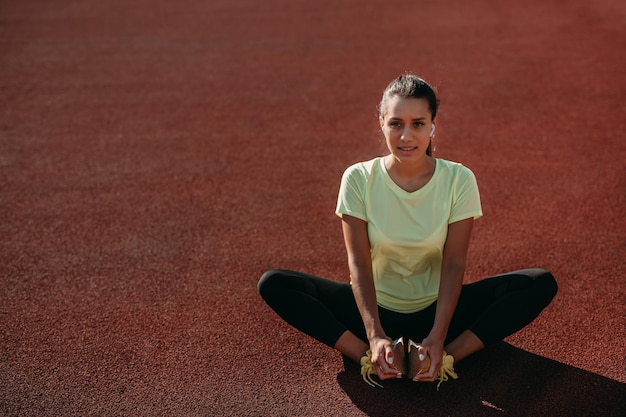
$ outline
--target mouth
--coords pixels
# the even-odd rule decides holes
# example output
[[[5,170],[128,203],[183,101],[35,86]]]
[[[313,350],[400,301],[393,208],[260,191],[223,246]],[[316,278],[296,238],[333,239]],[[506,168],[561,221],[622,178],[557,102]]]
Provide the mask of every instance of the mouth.
[[[404,152],[409,152],[419,149],[416,147],[398,147],[398,149]]]

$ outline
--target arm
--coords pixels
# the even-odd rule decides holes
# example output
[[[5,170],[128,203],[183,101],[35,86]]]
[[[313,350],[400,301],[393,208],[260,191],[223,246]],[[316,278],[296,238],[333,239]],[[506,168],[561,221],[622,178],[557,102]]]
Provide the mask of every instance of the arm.
[[[367,230],[367,223],[360,219],[347,215],[342,215],[342,226],[347,253],[353,293],[363,321],[372,353],[372,361],[380,379],[397,378],[398,371],[390,368],[387,361],[393,357],[391,340],[385,333],[380,322],[373,278],[369,238]]]
[[[424,354],[429,354],[431,361],[431,367],[426,373],[418,375],[418,379],[424,381],[434,381],[441,366],[443,353],[443,347],[450,322],[455,309],[462,286],[468,249],[474,220],[470,218],[453,223],[448,226],[448,233],[443,251],[442,268],[438,299],[433,327],[422,343]]]

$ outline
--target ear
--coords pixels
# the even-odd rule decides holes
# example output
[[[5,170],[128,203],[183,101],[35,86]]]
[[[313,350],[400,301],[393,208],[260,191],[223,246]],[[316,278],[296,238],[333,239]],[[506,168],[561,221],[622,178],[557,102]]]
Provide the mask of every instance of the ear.
[[[381,117],[379,117],[379,123],[381,131],[381,132],[386,139],[386,136],[384,126],[384,119],[381,115]]]

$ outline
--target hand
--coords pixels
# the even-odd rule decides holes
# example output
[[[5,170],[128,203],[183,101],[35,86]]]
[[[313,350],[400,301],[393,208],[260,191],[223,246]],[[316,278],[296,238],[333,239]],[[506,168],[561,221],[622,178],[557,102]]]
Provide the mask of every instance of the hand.
[[[393,379],[402,377],[402,373],[391,367],[395,358],[393,354],[393,344],[391,339],[381,337],[370,340],[370,347],[372,354],[372,363],[377,374],[380,380]]]
[[[430,360],[430,368],[425,372],[418,374],[413,380],[422,381],[433,382],[437,377],[441,368],[443,359],[443,342],[435,341],[428,337],[423,340],[419,353],[429,356]]]

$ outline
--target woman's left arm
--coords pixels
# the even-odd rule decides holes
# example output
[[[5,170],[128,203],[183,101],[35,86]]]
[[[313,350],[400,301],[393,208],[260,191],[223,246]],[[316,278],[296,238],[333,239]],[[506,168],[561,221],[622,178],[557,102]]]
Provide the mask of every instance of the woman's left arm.
[[[418,379],[424,381],[434,381],[442,364],[443,349],[449,325],[457,304],[463,281],[469,245],[474,219],[468,218],[448,225],[448,232],[443,252],[441,277],[434,323],[429,335],[422,341],[423,353],[429,355],[431,360],[431,368],[423,374],[418,375]]]

